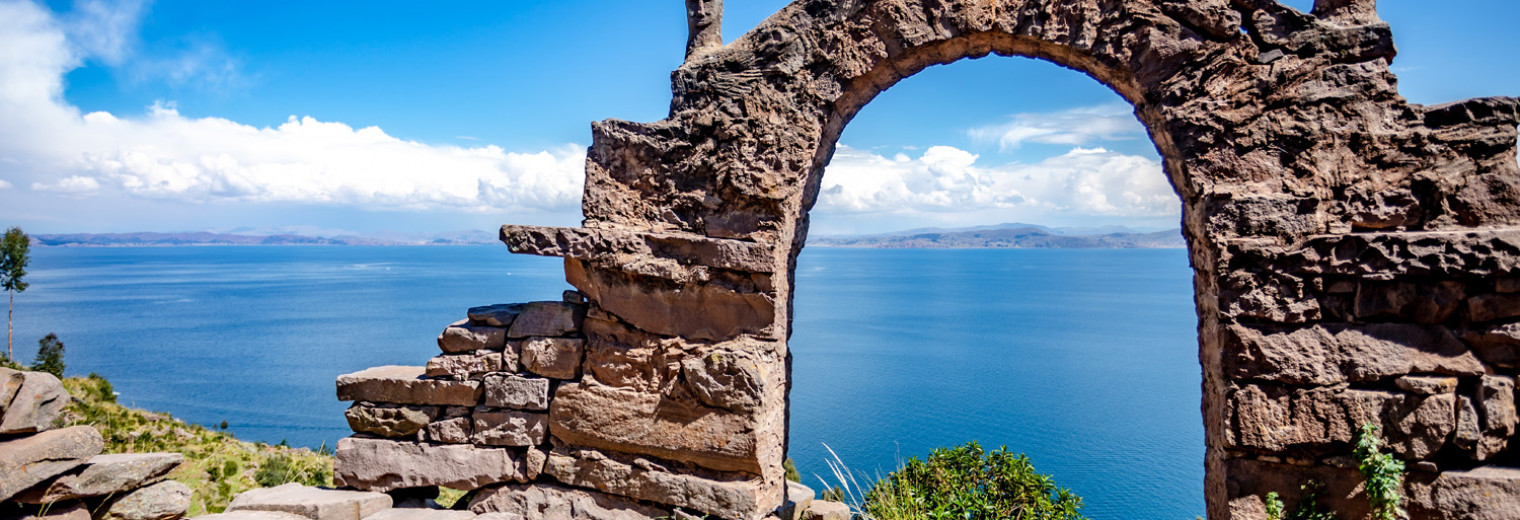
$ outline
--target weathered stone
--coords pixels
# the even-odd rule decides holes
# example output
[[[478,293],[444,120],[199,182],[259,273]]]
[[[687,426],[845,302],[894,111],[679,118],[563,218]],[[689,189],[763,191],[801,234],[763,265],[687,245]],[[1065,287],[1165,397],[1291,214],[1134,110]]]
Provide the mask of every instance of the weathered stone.
[[[29,436],[0,441],[0,503],[7,500],[24,490],[82,465],[90,458],[100,453],[104,447],[103,437],[91,426],[73,426],[66,428],[46,431]]]
[[[548,414],[513,410],[504,410],[492,411],[477,409],[472,416],[474,420],[472,440],[475,444],[505,446],[533,446],[544,444],[548,429]]]
[[[20,388],[24,384],[26,377],[24,372],[3,367],[0,367],[0,417],[3,417],[11,402]]]
[[[95,515],[101,520],[171,520],[183,517],[190,507],[192,495],[191,488],[177,481],[167,480],[134,490],[108,501],[104,514]]]
[[[437,406],[401,405],[384,403],[380,404],[357,402],[345,411],[345,416],[352,431],[360,433],[368,433],[385,437],[405,437],[414,435],[420,430],[436,419],[440,412]]]
[[[503,366],[503,353],[485,351],[481,352],[454,354],[447,354],[431,358],[426,365],[424,376],[429,377],[450,377],[456,379],[479,379],[484,373],[501,371]]]
[[[1284,452],[1295,446],[1353,442],[1359,428],[1368,422],[1385,425],[1391,449],[1405,459],[1422,459],[1439,450],[1447,438],[1457,427],[1455,394],[1421,396],[1337,387],[1297,389],[1280,388],[1266,385],[1248,385],[1240,388],[1231,396],[1235,406],[1235,442],[1242,447]]]
[[[761,373],[766,367],[743,352],[714,351],[702,356],[686,358],[681,363],[682,373],[694,395],[706,405],[742,412],[748,412],[759,408],[762,397],[762,385],[769,378]]]
[[[693,402],[687,402],[642,392],[585,383],[566,383],[557,388],[550,409],[550,428],[554,436],[571,444],[631,453],[640,453],[662,458],[692,463],[716,470],[760,473],[762,461],[768,454],[761,453],[760,438],[755,432],[764,429],[753,415],[727,413]]]
[[[753,518],[771,511],[764,506],[779,501],[779,497],[765,497],[766,488],[757,476],[737,473],[722,473],[694,467],[681,468],[679,464],[637,456],[600,451],[586,448],[557,447],[549,455],[544,472],[561,482],[580,487],[592,488],[609,493],[691,509],[724,518]]]
[[[1459,397],[1457,415],[1458,424],[1453,437],[1453,444],[1464,450],[1475,450],[1482,437],[1482,429],[1476,407],[1473,404],[1472,399],[1465,395]]]
[[[525,338],[535,336],[565,336],[579,332],[586,313],[586,306],[562,302],[541,301],[527,303],[507,333],[507,338]]]
[[[1459,381],[1454,377],[1420,376],[1402,376],[1395,380],[1396,387],[1412,393],[1423,395],[1431,395],[1451,393],[1455,392]]]
[[[803,520],[851,520],[854,514],[848,505],[838,502],[819,500],[814,500],[809,506],[803,515]]]
[[[471,308],[467,311],[468,321],[478,326],[499,327],[510,327],[525,308],[525,304],[519,303],[499,304]]]
[[[1520,277],[1511,277],[1507,278],[1502,278],[1495,281],[1495,291],[1499,293],[1515,293],[1520,292]]]
[[[509,374],[498,374],[485,377],[483,384],[485,405],[498,408],[508,408],[537,411],[548,411],[550,396],[550,381],[546,379],[525,377]]]
[[[585,339],[573,338],[558,338],[536,337],[521,341],[522,357],[522,364],[525,370],[547,377],[558,379],[577,379],[580,375],[580,366],[584,356]]]
[[[339,376],[337,380],[337,394],[340,401],[364,401],[399,404],[472,406],[478,403],[481,393],[479,381],[455,381],[422,379],[424,367],[394,366],[382,366]]]
[[[86,504],[76,501],[52,503],[22,507],[16,507],[10,510],[6,510],[10,504],[0,505],[0,518],[7,520],[91,520],[90,511]]]
[[[581,305],[587,304],[587,300],[584,294],[574,290],[566,290],[562,292],[562,301],[566,303]]]
[[[1520,323],[1508,323],[1469,331],[1462,336],[1465,341],[1484,362],[1501,368],[1512,369],[1520,368]]]
[[[1420,483],[1411,486],[1409,503],[1407,507],[1413,518],[1480,520],[1509,520],[1520,518],[1520,470],[1511,468],[1490,467],[1486,466],[1464,471],[1445,471],[1428,484]]]
[[[503,349],[506,341],[506,326],[473,325],[468,319],[452,324],[444,329],[437,338],[438,345],[444,353],[461,353],[482,350],[492,350],[499,351]],[[501,319],[495,314],[481,314],[482,320],[500,323]]]
[[[523,451],[504,448],[489,448],[470,445],[434,444],[352,436],[340,440],[335,451],[334,480],[336,485],[381,492],[404,488],[436,486],[458,489],[474,489],[492,483],[526,480],[524,465],[526,461]]]
[[[1447,281],[1430,284],[1408,283],[1381,283],[1371,282],[1362,284],[1357,293],[1354,312],[1358,318],[1373,319],[1384,317],[1404,318],[1419,323],[1433,324],[1443,322],[1455,312],[1464,300],[1464,289],[1461,283]]]
[[[0,434],[30,433],[49,429],[72,398],[64,388],[58,378],[46,372],[30,371],[22,373],[24,380],[5,409],[3,418],[0,422]]]
[[[1362,325],[1324,324],[1295,328],[1232,325],[1226,328],[1224,368],[1232,377],[1258,379],[1293,384],[1329,385],[1353,381],[1370,381],[1411,373],[1432,373],[1475,377],[1485,372],[1483,365],[1464,344],[1443,327],[1406,324],[1383,323]]]
[[[226,509],[227,513],[260,511],[289,513],[311,520],[360,520],[390,508],[393,502],[390,496],[377,492],[326,489],[304,486],[294,482],[270,488],[257,488],[238,494]]]
[[[476,517],[475,513],[469,511],[416,508],[394,508],[381,511],[365,518],[365,520],[470,520]]]
[[[292,513],[277,511],[240,510],[238,511],[230,511],[222,513],[204,515],[193,517],[199,520],[310,520],[306,517]]]
[[[507,225],[501,229],[501,239],[515,253],[581,259],[616,265],[640,274],[668,276],[682,270],[680,266],[698,265],[731,270],[761,273],[772,272],[775,265],[773,249],[762,243],[720,239],[691,234],[629,232],[620,230]]]
[[[1482,417],[1481,428],[1483,434],[1477,445],[1476,452],[1478,460],[1484,460],[1506,448],[1510,439],[1514,434],[1520,418],[1517,414],[1515,402],[1515,378],[1504,376],[1483,376],[1476,404]]]
[[[567,280],[599,305],[601,309],[642,330],[657,334],[699,340],[722,341],[748,334],[769,338],[778,338],[776,295],[762,286],[730,277],[722,282],[673,284],[661,279],[639,277],[590,265],[580,260],[567,261],[566,274]]]
[[[787,480],[785,488],[785,501],[782,507],[778,509],[777,516],[782,520],[802,520],[803,515],[815,499],[815,491],[800,483]]]
[[[490,513],[505,513],[511,518],[526,520],[648,520],[670,517],[670,511],[644,505],[630,499],[593,491],[540,483],[532,485],[500,485],[483,488],[469,503],[470,511],[484,515]]]
[[[29,489],[17,495],[14,500],[25,503],[44,504],[88,497],[95,497],[120,494],[158,482],[184,461],[183,455],[176,453],[128,453],[97,455],[89,459],[83,467],[60,476],[51,481]]]
[[[1486,294],[1476,296],[1467,300],[1470,319],[1474,322],[1486,322],[1500,319],[1513,318],[1520,315],[1520,294]]]
[[[420,439],[429,442],[453,444],[462,444],[470,442],[473,431],[473,419],[466,416],[440,420],[429,424],[423,429]]]

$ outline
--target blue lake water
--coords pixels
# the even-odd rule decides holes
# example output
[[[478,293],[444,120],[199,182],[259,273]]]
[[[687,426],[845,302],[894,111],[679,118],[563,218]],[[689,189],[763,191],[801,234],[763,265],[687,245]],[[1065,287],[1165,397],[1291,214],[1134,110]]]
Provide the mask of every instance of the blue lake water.
[[[910,250],[809,248],[798,259],[790,451],[808,485],[821,487],[815,475],[827,477],[825,442],[854,470],[868,476],[886,473],[902,458],[973,440],[1029,454],[1037,467],[1085,498],[1088,517],[1104,520],[1190,519],[1203,513],[1203,436],[1191,272],[1183,250]],[[566,286],[559,260],[511,255],[501,246],[471,247],[262,247],[34,248],[29,290],[17,296],[17,357],[29,361],[41,336],[55,331],[65,343],[69,374],[100,373],[112,381],[124,402],[210,426],[225,420],[240,438],[315,447],[348,434],[332,381],[340,374],[383,364],[420,364],[436,353],[435,335],[472,305],[556,298]]]

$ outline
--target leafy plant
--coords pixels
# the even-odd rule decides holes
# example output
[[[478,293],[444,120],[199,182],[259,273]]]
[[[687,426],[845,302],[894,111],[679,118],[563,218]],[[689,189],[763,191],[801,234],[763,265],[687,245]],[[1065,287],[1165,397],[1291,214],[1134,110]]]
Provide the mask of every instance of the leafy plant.
[[[1265,507],[1268,520],[1284,520],[1282,516],[1284,504],[1280,499],[1278,493],[1274,491],[1268,493],[1265,497]]]
[[[1377,520],[1397,520],[1409,517],[1408,513],[1401,507],[1402,497],[1400,490],[1402,486],[1405,468],[1404,463],[1396,458],[1390,453],[1382,453],[1381,448],[1385,443],[1378,433],[1379,427],[1371,423],[1361,426],[1353,453],[1358,462],[1358,469],[1366,480],[1364,487],[1373,517]]]
[[[37,354],[30,368],[35,371],[47,372],[61,379],[64,377],[65,365],[63,359],[65,346],[54,333],[50,333],[39,340],[39,346]]]
[[[6,360],[14,360],[14,354],[12,348],[14,304],[14,293],[23,292],[30,285],[22,280],[26,274],[25,268],[29,262],[29,252],[30,238],[18,227],[8,228],[0,240],[0,287],[9,292],[8,326]]]
[[[910,458],[895,471],[878,481],[865,493],[860,507],[867,517],[876,520],[922,519],[939,520],[989,520],[1012,519],[1039,520],[1081,520],[1082,499],[1065,488],[1059,488],[1049,476],[1038,473],[1026,455],[1010,453],[1005,446],[988,453],[975,441],[962,446],[934,449],[926,459]]]
[[[1320,482],[1311,480],[1299,488],[1305,493],[1294,510],[1289,513],[1287,520],[1336,520],[1334,513],[1321,507],[1318,499],[1323,495],[1325,486]]]

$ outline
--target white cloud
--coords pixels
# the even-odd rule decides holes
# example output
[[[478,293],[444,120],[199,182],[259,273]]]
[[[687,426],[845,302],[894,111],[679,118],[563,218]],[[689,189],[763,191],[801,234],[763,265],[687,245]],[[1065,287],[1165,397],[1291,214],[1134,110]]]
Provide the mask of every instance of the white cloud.
[[[1121,102],[1045,113],[1022,113],[1011,116],[1009,122],[1003,124],[974,128],[967,132],[973,139],[983,142],[995,142],[1004,150],[1019,148],[1026,142],[1078,146],[1101,140],[1133,139],[1145,136],[1143,127],[1134,116],[1130,106]]]
[[[1099,148],[1081,148],[1031,164],[1014,163],[992,166],[977,165],[978,156],[951,146],[932,146],[917,159],[900,154],[890,158],[841,145],[825,172],[817,209],[831,213],[990,213],[1027,218],[1066,216],[1154,217],[1179,215],[1180,203],[1156,159],[1115,153]]]
[[[11,187],[10,183],[4,180],[0,180],[0,189],[7,189]]]
[[[99,197],[120,196],[205,203],[222,201],[273,202],[360,206],[367,209],[490,211],[570,211],[578,207],[583,181],[584,148],[572,144],[536,153],[511,153],[498,146],[437,146],[399,139],[376,127],[354,128],[343,123],[293,117],[280,126],[259,128],[220,118],[187,118],[168,103],[157,104],[142,118],[120,118],[106,112],[83,113],[63,100],[63,76],[92,55],[108,62],[129,54],[131,37],[120,36],[135,30],[142,3],[126,2],[127,17],[110,10],[111,4],[84,2],[77,21],[62,21],[32,2],[0,2],[0,161],[8,177],[35,190]],[[100,27],[100,35],[81,37],[70,29],[76,25]]]

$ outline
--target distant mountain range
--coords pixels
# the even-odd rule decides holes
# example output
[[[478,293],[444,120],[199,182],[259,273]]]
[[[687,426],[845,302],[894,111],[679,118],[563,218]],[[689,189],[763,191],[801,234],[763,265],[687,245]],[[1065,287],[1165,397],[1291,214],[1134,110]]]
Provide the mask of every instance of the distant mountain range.
[[[415,234],[387,233],[368,236],[353,234],[329,236],[317,236],[287,233],[270,234],[194,232],[166,233],[150,232],[94,234],[90,233],[72,234],[44,234],[32,235],[33,244],[43,246],[201,246],[228,245],[377,245],[389,246],[406,245],[464,245],[499,244],[496,234],[477,230],[432,234]]]
[[[1033,224],[1017,223],[1006,223],[997,225],[960,228],[925,228],[878,234],[809,237],[807,244],[816,246],[890,248],[1178,248],[1186,246],[1179,229],[1148,232],[1117,226],[1090,228],[1052,228]]]

